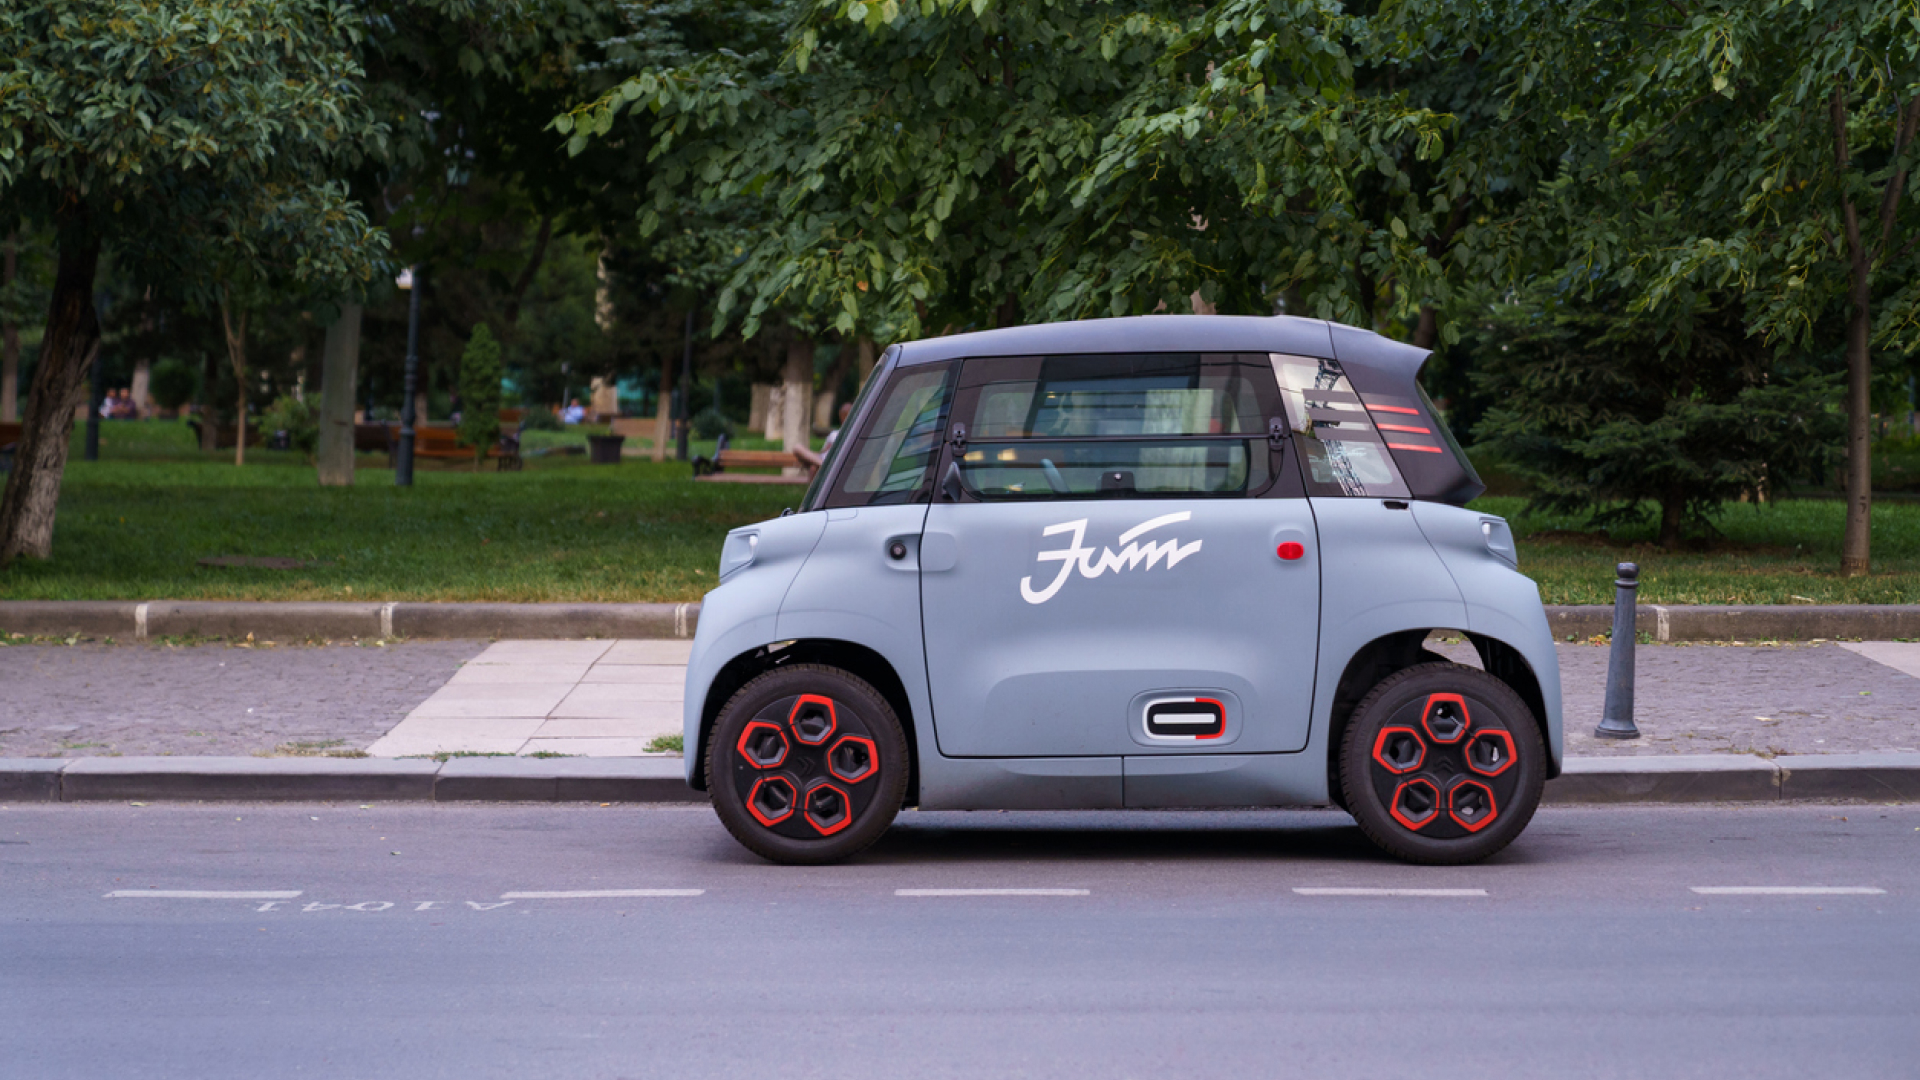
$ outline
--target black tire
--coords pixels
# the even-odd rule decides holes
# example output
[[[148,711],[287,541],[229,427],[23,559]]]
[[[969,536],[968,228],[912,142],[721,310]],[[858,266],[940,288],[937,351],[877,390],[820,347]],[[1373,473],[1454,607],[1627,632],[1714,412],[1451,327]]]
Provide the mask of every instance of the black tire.
[[[783,864],[823,864],[845,859],[868,847],[887,830],[904,801],[909,765],[907,743],[899,720],[884,698],[866,682],[842,670],[821,665],[797,664],[776,669],[747,682],[722,708],[709,739],[705,764],[707,787],[717,815],[738,842],[763,858]]]
[[[1478,669],[1450,663],[1429,663],[1402,670],[1382,681],[1356,706],[1339,749],[1340,786],[1345,806],[1374,845],[1402,860],[1434,866],[1481,861],[1503,849],[1524,830],[1539,805],[1547,770],[1547,757],[1539,726],[1528,707],[1506,684]]]

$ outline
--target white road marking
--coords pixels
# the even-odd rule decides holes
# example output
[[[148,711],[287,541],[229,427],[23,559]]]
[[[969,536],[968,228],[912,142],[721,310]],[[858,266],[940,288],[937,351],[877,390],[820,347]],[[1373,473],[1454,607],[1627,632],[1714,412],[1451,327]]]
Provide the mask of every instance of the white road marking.
[[[1339,897],[1484,897],[1488,896],[1487,890],[1478,888],[1381,888],[1359,887],[1296,887],[1291,890],[1296,894],[1304,896]]]
[[[303,894],[301,890],[260,891],[180,890],[150,890],[118,890],[106,894],[106,898],[128,898],[199,899],[269,900],[290,900]]]
[[[1693,886],[1690,891],[1702,895],[1718,895],[1741,896],[1764,895],[1807,896],[1830,895],[1885,895],[1884,888],[1866,886]]]
[[[1085,896],[1091,894],[1089,889],[1059,888],[927,888],[923,889],[895,889],[894,895],[902,897],[982,897],[1005,896]]]
[[[703,895],[705,889],[609,889],[605,890],[537,891],[517,891],[500,894],[503,900],[533,900],[611,898],[692,897]]]

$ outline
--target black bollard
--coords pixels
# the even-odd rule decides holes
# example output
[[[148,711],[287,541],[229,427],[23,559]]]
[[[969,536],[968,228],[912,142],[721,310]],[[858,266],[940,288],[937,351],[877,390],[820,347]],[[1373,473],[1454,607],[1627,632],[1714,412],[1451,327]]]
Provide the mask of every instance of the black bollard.
[[[1610,656],[1602,719],[1594,733],[1599,738],[1626,739],[1638,738],[1640,734],[1634,722],[1635,620],[1638,567],[1632,563],[1617,564],[1616,595]]]

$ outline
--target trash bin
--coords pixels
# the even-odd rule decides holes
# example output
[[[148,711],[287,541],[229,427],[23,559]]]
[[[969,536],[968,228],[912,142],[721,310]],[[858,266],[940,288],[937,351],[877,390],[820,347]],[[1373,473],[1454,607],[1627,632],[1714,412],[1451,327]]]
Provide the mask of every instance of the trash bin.
[[[618,464],[621,459],[621,451],[626,435],[588,435],[590,462],[596,464]]]

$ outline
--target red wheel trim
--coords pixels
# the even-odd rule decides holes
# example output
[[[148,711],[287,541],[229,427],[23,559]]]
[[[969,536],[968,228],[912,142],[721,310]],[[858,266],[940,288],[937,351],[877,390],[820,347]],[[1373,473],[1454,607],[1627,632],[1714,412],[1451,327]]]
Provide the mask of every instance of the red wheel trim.
[[[1416,779],[1404,782],[1396,788],[1388,807],[1390,814],[1397,822],[1410,831],[1419,831],[1439,817],[1442,800],[1439,790],[1432,782],[1423,778]],[[1402,815],[1399,808],[1401,792],[1414,785],[1424,785],[1432,792],[1434,807],[1426,816],[1416,821]]]
[[[847,792],[830,783],[820,782],[807,790],[803,804],[803,816],[822,836],[831,836],[850,825],[852,818],[852,807],[850,798]],[[835,792],[841,800],[844,809],[838,824],[824,825],[814,817],[811,808],[812,797],[821,791],[830,789]]]
[[[1499,776],[1512,766],[1515,760],[1515,748],[1512,738],[1508,732],[1503,729],[1488,728],[1474,733],[1469,741],[1465,755],[1468,767],[1477,775],[1492,777]],[[1502,742],[1505,748],[1505,756],[1499,767],[1489,771],[1479,768],[1474,761],[1472,751],[1473,744],[1484,738],[1495,738]]]
[[[765,769],[776,768],[784,761],[789,749],[785,734],[776,723],[755,720],[748,723],[743,729],[740,737],[736,744],[736,751],[756,769]],[[781,741],[781,753],[777,758],[766,764],[761,763],[746,749],[746,743],[756,728],[764,728],[773,732]]]
[[[876,744],[870,739],[863,737],[850,735],[841,737],[827,753],[827,760],[830,773],[836,778],[847,783],[857,783],[871,777],[877,770],[878,758]],[[868,755],[868,766],[858,774],[849,776],[840,772],[834,761],[834,755],[841,745],[850,742],[864,744]]]
[[[790,711],[787,725],[792,728],[796,739],[804,744],[817,746],[826,743],[837,730],[837,718],[834,701],[821,695],[800,695]],[[810,740],[801,735],[794,722],[801,710],[809,704],[820,705],[826,709],[829,725],[828,730],[818,740]]]
[[[1390,773],[1398,775],[1416,771],[1424,761],[1427,746],[1420,739],[1420,733],[1411,728],[1401,726],[1384,727],[1378,733],[1373,751],[1373,759]],[[1383,756],[1388,737],[1397,732],[1403,732],[1413,736],[1420,747],[1420,755],[1412,764],[1398,769]]]
[[[1426,734],[1436,743],[1443,745],[1451,745],[1464,737],[1471,724],[1471,717],[1462,695],[1447,693],[1436,693],[1429,695],[1423,710],[1421,725]],[[1451,703],[1458,707],[1462,723],[1461,731],[1452,739],[1441,739],[1431,730],[1430,719],[1435,706],[1440,703]]]
[[[755,782],[746,799],[746,806],[752,816],[762,825],[770,828],[791,817],[799,803],[799,794],[792,783],[782,776],[762,777]],[[778,816],[770,818],[762,814],[756,803],[756,797],[762,785],[777,783],[786,786],[792,798],[787,810]]]
[[[1463,779],[1452,786],[1447,795],[1447,815],[1457,824],[1471,833],[1476,833],[1494,821],[1499,816],[1493,790],[1487,785],[1471,779]],[[1458,792],[1469,786],[1477,788],[1485,795],[1487,806],[1487,813],[1476,823],[1462,819],[1453,807],[1454,799]]]

